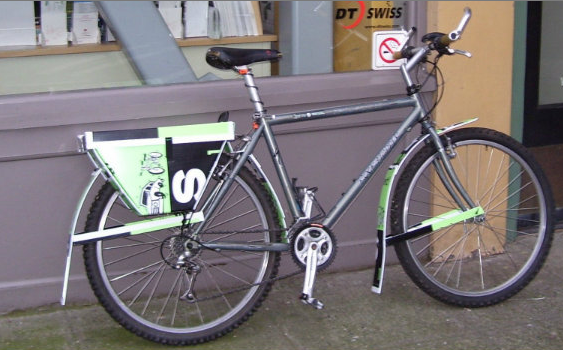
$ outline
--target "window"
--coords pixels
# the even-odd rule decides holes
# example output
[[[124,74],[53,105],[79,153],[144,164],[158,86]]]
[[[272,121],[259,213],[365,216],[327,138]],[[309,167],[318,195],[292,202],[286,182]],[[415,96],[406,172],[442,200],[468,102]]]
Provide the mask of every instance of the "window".
[[[207,48],[218,45],[243,48],[276,48],[283,52],[284,57],[278,64],[262,63],[252,66],[257,77],[269,76],[344,72],[370,70],[373,50],[372,32],[405,29],[407,7],[405,2],[391,1],[220,1],[215,2],[189,1],[155,1],[156,6],[167,26],[167,35],[173,35],[186,61],[190,76],[182,82],[237,78],[234,73],[216,70],[206,64],[204,58]],[[150,21],[115,21],[121,28],[112,28],[111,23],[106,23],[98,13],[111,11],[103,5],[87,2],[53,1],[45,2],[0,2],[0,16],[19,16],[34,33],[26,32],[27,40],[21,42],[7,40],[4,34],[0,38],[0,95],[39,92],[137,86],[146,84],[131,52],[125,45],[125,40],[116,41],[117,34],[147,37],[157,30]],[[160,57],[161,47],[137,42],[137,47],[147,53],[139,55],[155,68],[165,61]],[[133,11],[135,16],[148,18],[146,11],[155,12],[154,7],[147,10],[125,4],[127,11]]]

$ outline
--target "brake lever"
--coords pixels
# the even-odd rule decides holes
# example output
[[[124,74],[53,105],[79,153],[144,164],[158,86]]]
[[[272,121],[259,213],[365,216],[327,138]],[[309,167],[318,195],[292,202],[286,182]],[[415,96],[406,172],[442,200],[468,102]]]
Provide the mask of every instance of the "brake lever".
[[[462,50],[448,48],[450,55],[457,54],[462,55],[468,58],[471,58],[472,56],[472,54],[470,52]]]
[[[417,32],[417,28],[415,27],[411,27],[411,28],[406,34],[407,40],[406,38],[405,44],[412,39],[413,35]]]

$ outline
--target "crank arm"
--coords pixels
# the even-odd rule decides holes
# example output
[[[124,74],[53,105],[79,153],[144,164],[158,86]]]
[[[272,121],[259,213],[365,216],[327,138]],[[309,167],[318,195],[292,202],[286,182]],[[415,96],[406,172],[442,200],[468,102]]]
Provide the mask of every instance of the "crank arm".
[[[313,292],[317,269],[318,257],[318,250],[327,240],[322,240],[318,242],[311,243],[307,252],[307,261],[304,282],[303,290],[302,294],[300,298],[303,302],[312,306],[317,309],[323,309],[324,304],[317,299],[313,297]]]

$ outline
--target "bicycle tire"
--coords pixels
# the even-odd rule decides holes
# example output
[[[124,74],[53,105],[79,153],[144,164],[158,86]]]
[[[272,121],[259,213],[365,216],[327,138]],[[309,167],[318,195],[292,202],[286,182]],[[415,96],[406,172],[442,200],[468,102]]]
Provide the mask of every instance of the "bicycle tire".
[[[158,343],[173,345],[185,345],[196,344],[212,340],[229,332],[244,322],[257,310],[268,294],[278,270],[280,254],[271,252],[217,251],[200,249],[190,261],[199,265],[201,271],[196,277],[193,291],[197,301],[187,302],[181,298],[189,283],[187,267],[176,269],[164,259],[160,251],[164,240],[178,233],[177,229],[152,232],[140,235],[90,243],[84,246],[84,259],[87,275],[93,290],[99,301],[110,315],[125,328],[139,336]],[[263,185],[249,169],[243,167],[216,211],[208,220],[199,240],[234,240],[238,242],[279,242],[281,232],[276,211],[268,194]],[[141,219],[121,203],[117,192],[107,182],[101,189],[91,207],[86,224],[87,231]],[[211,180],[202,201],[214,191]],[[163,245],[175,249],[171,239]],[[211,238],[211,231],[216,232]]]
[[[493,305],[509,298],[524,288],[537,274],[547,257],[553,237],[553,216],[554,206],[550,187],[543,172],[529,151],[517,141],[499,132],[482,128],[468,128],[453,131],[447,134],[453,148],[449,155],[454,168],[470,197],[485,210],[484,220],[468,220],[419,237],[397,243],[395,249],[402,267],[417,286],[434,298],[446,303],[464,307],[477,307]],[[416,153],[406,166],[398,181],[391,210],[392,235],[404,232],[409,226],[458,207],[444,188],[437,176],[433,161],[438,156],[434,145],[429,143]],[[446,145],[446,136],[441,137]]]

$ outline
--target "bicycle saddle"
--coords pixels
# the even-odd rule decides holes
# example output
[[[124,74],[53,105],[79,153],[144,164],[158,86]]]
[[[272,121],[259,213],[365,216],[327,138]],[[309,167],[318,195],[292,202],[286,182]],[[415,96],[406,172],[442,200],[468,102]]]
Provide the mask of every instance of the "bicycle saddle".
[[[267,61],[273,61],[283,57],[280,51],[268,49],[244,49],[220,47],[213,47],[208,50],[206,56],[206,62],[210,65],[216,68],[225,70],[232,69],[237,66],[245,66],[253,63]]]

